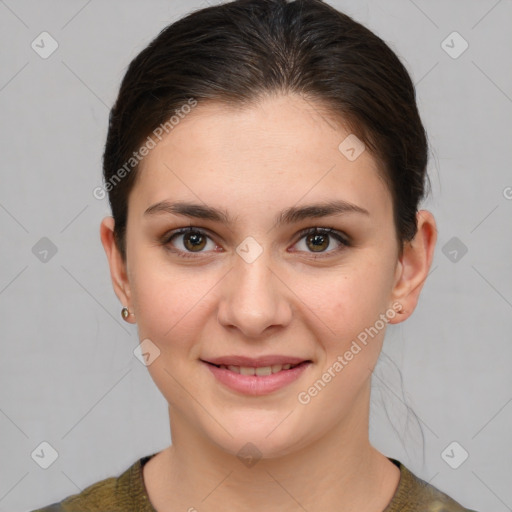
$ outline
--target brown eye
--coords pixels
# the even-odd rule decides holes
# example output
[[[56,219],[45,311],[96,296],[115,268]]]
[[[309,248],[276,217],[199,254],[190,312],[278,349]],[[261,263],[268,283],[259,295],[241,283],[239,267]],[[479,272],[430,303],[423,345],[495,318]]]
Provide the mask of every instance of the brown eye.
[[[187,255],[207,253],[210,250],[216,250],[216,245],[209,235],[199,229],[191,227],[187,227],[172,232],[165,235],[161,240],[162,245],[169,249],[170,251],[186,257]]]
[[[183,244],[187,250],[194,252],[202,250],[206,244],[206,237],[198,232],[191,232],[183,235]]]
[[[326,256],[336,253],[345,249],[351,245],[349,239],[345,237],[342,233],[332,228],[308,228],[299,233],[300,239],[295,245],[297,250],[311,254],[314,253],[325,253]]]
[[[329,245],[329,236],[325,234],[311,234],[307,236],[306,241],[307,246],[314,252],[320,252],[325,250]]]

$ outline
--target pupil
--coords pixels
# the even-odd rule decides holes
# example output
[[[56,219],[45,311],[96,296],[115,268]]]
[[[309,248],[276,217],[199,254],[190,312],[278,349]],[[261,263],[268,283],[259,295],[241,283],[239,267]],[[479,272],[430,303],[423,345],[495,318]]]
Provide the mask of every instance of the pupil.
[[[328,245],[328,242],[326,245],[327,237],[328,236],[321,234],[313,234],[308,237],[308,242],[311,242],[313,245],[312,250],[316,252],[320,252],[322,250],[326,249]]]
[[[189,249],[193,250],[194,249],[201,249],[204,247],[205,243],[204,237],[201,234],[197,233],[190,233],[185,236],[184,240],[185,246]]]

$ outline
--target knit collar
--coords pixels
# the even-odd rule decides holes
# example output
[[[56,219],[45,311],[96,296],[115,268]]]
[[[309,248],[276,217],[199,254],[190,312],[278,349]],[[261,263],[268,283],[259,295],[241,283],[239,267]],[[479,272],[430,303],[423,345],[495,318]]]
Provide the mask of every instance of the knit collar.
[[[418,506],[422,509],[435,511],[442,510],[448,512],[474,512],[464,508],[441,491],[414,475],[409,469],[396,459],[388,457],[390,461],[400,469],[400,479],[392,499],[383,512],[399,512],[416,511]],[[119,484],[129,489],[133,511],[142,512],[157,512],[152,505],[143,478],[143,466],[154,456],[160,452],[156,452],[139,459],[119,477]]]

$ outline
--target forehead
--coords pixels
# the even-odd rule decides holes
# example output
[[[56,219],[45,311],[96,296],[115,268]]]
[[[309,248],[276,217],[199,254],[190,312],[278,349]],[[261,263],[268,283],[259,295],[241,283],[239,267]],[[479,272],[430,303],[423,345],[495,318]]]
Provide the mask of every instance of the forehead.
[[[265,98],[252,105],[243,107],[212,102],[198,105],[187,115],[144,157],[138,172],[136,202],[142,207],[166,199],[192,199],[228,209],[232,206],[254,212],[276,204],[307,202],[340,198],[362,206],[377,215],[387,215],[391,207],[391,197],[379,174],[379,164],[368,151],[364,150],[353,160],[354,153],[346,152],[347,144],[359,152],[362,148],[353,145],[358,142],[347,129],[327,118],[319,108],[299,96],[289,95]]]

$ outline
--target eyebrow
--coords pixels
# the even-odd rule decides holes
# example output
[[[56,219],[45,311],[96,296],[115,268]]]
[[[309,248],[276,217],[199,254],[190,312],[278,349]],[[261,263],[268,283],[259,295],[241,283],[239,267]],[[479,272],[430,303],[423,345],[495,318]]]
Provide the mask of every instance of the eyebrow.
[[[312,218],[316,218],[353,213],[358,213],[370,216],[369,211],[355,204],[342,200],[336,200],[327,202],[312,204],[300,207],[294,206],[288,208],[279,213],[275,218],[274,223],[274,227],[287,224],[297,223],[305,219]],[[164,200],[153,205],[146,209],[143,215],[152,215],[165,213],[185,216],[198,219],[215,221],[230,225],[234,224],[234,219],[230,217],[227,211],[209,206],[200,204],[184,202],[170,202]]]

